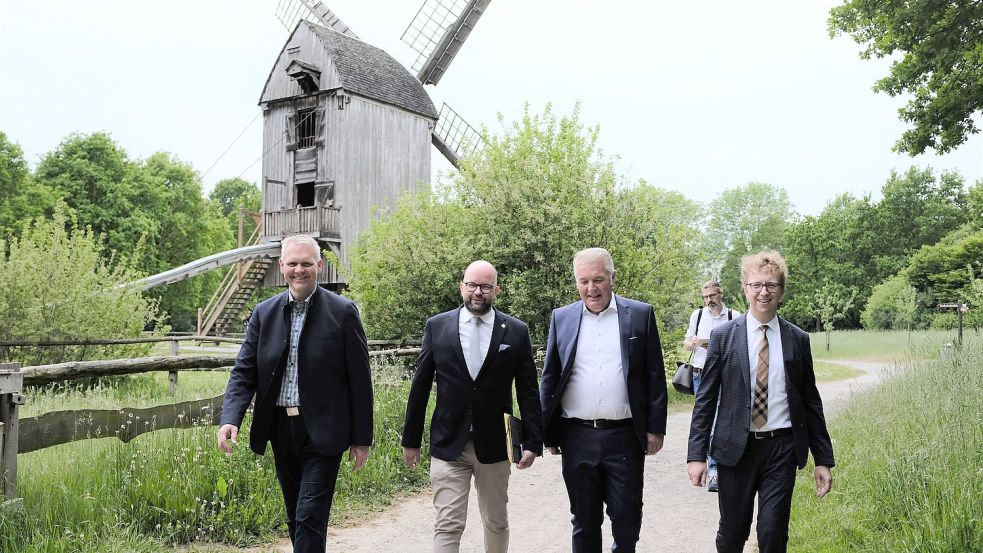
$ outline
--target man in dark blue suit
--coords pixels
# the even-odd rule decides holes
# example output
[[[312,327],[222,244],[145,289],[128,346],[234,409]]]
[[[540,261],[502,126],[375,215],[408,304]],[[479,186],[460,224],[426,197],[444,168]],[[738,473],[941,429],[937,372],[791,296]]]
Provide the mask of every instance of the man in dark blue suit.
[[[373,402],[367,342],[357,310],[352,302],[317,286],[317,278],[323,266],[318,243],[308,236],[298,235],[283,239],[279,267],[288,285],[288,290],[257,305],[249,320],[246,335],[227,385],[218,437],[219,448],[230,454],[246,410],[255,396],[249,448],[262,456],[269,441],[272,445],[277,475],[285,501],[290,536],[296,553],[324,553],[329,515],[342,453],[350,448],[356,471],[366,463],[373,434]]]
[[[742,258],[741,277],[749,307],[747,314],[714,329],[711,334],[703,374],[703,382],[695,400],[688,447],[688,474],[694,486],[705,486],[707,471],[706,460],[708,449],[718,463],[720,521],[716,541],[717,552],[740,553],[748,537],[754,508],[754,497],[758,497],[757,534],[759,551],[763,553],[786,552],[790,513],[796,468],[804,468],[810,449],[816,465],[814,473],[818,497],[826,496],[832,485],[833,450],[825,422],[822,403],[816,385],[808,334],[776,315],[785,289],[787,269],[784,259],[776,252],[764,252]],[[711,431],[715,417],[717,422],[711,442]]]
[[[408,398],[402,443],[406,465],[414,469],[421,460],[421,445],[427,406],[432,386],[436,380],[436,404],[430,426],[431,479],[436,516],[433,549],[434,553],[457,553],[465,526],[469,492],[473,478],[483,525],[485,551],[489,553],[507,553],[509,541],[507,507],[510,469],[503,414],[513,412],[513,383],[522,420],[522,456],[517,462],[517,469],[527,469],[542,452],[541,420],[536,371],[527,324],[492,307],[499,290],[496,270],[490,263],[478,260],[469,265],[460,284],[463,306],[435,316],[427,321],[417,368]]]
[[[615,268],[610,254],[602,248],[590,248],[577,253],[573,261],[574,275],[581,300],[553,311],[550,326],[541,389],[545,426],[544,443],[552,454],[562,454],[562,470],[573,514],[572,549],[573,553],[600,553],[604,503],[610,518],[615,552],[635,552],[641,526],[644,455],[655,455],[662,447],[666,428],[667,392],[661,345],[652,305],[613,295]]]

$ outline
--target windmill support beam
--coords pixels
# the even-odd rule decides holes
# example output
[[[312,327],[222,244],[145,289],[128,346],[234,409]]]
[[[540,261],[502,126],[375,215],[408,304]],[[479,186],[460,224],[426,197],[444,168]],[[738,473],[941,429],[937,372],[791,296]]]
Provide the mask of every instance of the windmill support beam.
[[[455,150],[450,146],[440,137],[436,133],[432,133],[431,137],[432,139],[432,143],[437,149],[449,162],[453,164],[455,168],[459,168],[459,162],[461,158]]]

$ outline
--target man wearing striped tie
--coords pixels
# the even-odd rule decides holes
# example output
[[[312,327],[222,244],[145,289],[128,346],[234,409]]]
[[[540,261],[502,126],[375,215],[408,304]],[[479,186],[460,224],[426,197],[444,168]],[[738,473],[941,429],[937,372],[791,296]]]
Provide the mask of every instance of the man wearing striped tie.
[[[741,278],[748,304],[747,314],[715,329],[711,334],[703,374],[703,382],[693,410],[687,459],[689,477],[694,486],[705,486],[707,474],[706,458],[708,451],[718,462],[720,520],[716,540],[717,552],[741,552],[749,535],[756,494],[758,498],[757,533],[759,552],[766,553],[786,551],[789,519],[796,467],[804,468],[810,449],[816,465],[814,473],[818,497],[826,496],[832,484],[833,451],[816,385],[808,333],[776,315],[784,293],[788,274],[786,263],[779,253],[771,251],[747,256],[741,261]],[[715,415],[717,420],[711,445],[710,434]]]

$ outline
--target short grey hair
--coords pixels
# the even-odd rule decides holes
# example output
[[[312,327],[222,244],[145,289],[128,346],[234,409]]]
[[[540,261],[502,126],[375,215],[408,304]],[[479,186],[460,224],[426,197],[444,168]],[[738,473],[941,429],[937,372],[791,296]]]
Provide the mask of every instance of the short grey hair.
[[[296,234],[284,238],[281,243],[281,254],[286,247],[291,244],[300,244],[307,245],[313,248],[319,258],[321,254],[321,250],[320,246],[314,238],[308,235],[302,234]]]
[[[574,255],[572,263],[575,277],[577,264],[587,264],[594,263],[598,261],[602,261],[605,269],[609,275],[614,275],[615,271],[614,262],[608,250],[598,247],[584,249],[578,252]]]
[[[712,288],[716,289],[717,292],[722,293],[724,292],[718,280],[709,280],[702,285],[701,289],[706,290]]]

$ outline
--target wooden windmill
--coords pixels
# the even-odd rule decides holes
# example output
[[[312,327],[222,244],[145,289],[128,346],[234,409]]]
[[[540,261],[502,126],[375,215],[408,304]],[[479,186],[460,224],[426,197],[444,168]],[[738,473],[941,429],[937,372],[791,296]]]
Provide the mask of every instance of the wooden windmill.
[[[376,208],[393,208],[399,196],[431,181],[431,144],[455,166],[466,148],[473,148],[481,142],[477,132],[444,103],[438,112],[423,86],[438,84],[491,0],[426,0],[401,38],[418,54],[409,70],[384,51],[363,41],[319,0],[281,0],[276,15],[291,32],[265,83],[259,103],[263,111],[262,223],[255,241],[276,242],[288,234],[308,233],[347,266],[349,252],[359,233],[367,228]],[[200,331],[228,332],[239,324],[242,307],[258,286],[286,286],[274,264],[268,258],[239,267],[206,309]],[[342,274],[330,263],[320,276],[320,284],[335,289],[345,284]]]

